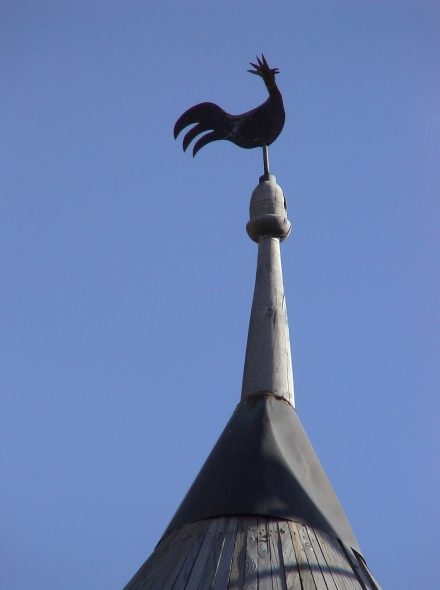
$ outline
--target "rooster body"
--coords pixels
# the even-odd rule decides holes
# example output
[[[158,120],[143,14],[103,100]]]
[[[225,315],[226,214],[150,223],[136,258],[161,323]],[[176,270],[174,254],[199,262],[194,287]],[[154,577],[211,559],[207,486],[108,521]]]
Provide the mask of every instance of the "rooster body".
[[[275,76],[280,70],[270,68],[263,55],[261,60],[257,57],[258,64],[250,63],[255,69],[248,72],[261,76],[269,93],[268,99],[262,104],[254,109],[240,115],[232,115],[226,112],[216,104],[209,102],[200,103],[187,110],[177,121],[174,128],[174,138],[178,136],[183,129],[190,125],[195,125],[186,134],[183,141],[183,149],[186,150],[191,142],[201,133],[208,132],[197,140],[193,149],[193,157],[203,147],[209,143],[218,140],[227,140],[244,149],[249,149],[267,146],[274,142],[283,129],[285,118],[285,114],[282,96],[275,82]]]

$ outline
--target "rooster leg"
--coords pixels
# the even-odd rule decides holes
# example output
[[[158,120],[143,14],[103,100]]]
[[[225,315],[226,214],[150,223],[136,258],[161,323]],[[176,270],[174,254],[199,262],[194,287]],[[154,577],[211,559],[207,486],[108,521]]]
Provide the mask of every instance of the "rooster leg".
[[[269,166],[269,161],[268,148],[267,144],[262,146],[263,152],[264,172],[265,175],[270,175]]]

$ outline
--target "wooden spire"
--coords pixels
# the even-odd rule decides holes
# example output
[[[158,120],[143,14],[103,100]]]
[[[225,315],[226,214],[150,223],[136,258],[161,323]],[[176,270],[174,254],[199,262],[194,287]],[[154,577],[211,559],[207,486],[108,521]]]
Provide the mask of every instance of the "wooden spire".
[[[247,344],[241,400],[224,430],[153,553],[123,590],[381,590],[366,564],[349,523],[301,424],[295,409],[289,335],[280,257],[280,242],[288,236],[291,229],[283,193],[271,174],[264,174],[252,195],[247,233],[258,245],[258,262]]]

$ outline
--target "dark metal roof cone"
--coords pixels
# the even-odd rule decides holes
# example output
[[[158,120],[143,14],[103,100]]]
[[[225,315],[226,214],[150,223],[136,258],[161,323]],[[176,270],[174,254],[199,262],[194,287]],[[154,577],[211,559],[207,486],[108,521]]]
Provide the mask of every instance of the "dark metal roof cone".
[[[359,551],[358,545],[346,517],[302,426],[295,410],[287,403],[269,394],[261,394],[245,399],[240,403],[165,532],[166,534],[188,523],[224,515],[252,515],[270,516],[302,523],[337,537]]]
[[[317,590],[378,590],[379,586],[368,569],[351,528],[333,489],[308,439],[295,410],[289,334],[280,259],[280,242],[291,233],[284,196],[274,177],[268,174],[262,177],[251,198],[250,219],[247,228],[249,236],[258,243],[258,264],[245,361],[241,401],[170,523],[154,552],[129,583],[124,590],[235,590],[250,589]]]

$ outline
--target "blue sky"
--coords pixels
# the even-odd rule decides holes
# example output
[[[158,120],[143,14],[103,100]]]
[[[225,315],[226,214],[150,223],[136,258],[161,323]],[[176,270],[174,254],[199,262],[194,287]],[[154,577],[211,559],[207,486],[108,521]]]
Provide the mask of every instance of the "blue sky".
[[[239,400],[248,323],[256,264],[256,248],[245,233],[250,195],[263,169],[260,150],[241,150],[226,141],[210,144],[193,159],[171,135],[175,120],[188,106],[210,99],[234,114],[253,108],[267,98],[263,83],[245,70],[263,51],[272,67],[277,67],[287,115],[285,130],[270,150],[271,170],[287,196],[292,233],[282,248],[298,413],[345,510],[370,567],[384,589],[436,588],[439,577],[439,354],[440,8],[437,2],[414,1],[254,2],[15,2],[0,3],[1,114],[0,245],[0,456],[1,480],[0,587],[7,590],[62,588],[66,590],[121,589],[152,551]]]

